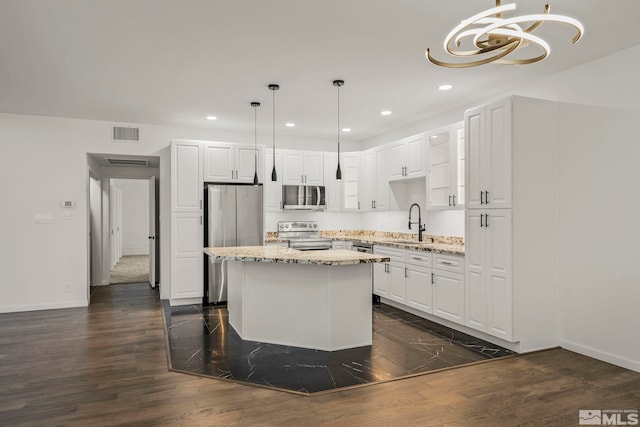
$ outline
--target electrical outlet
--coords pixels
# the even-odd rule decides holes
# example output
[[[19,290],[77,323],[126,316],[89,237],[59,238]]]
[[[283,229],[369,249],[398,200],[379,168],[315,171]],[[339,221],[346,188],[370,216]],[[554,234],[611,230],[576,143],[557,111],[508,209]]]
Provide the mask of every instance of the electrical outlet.
[[[72,291],[71,283],[65,283],[65,288],[64,286],[65,293],[71,293]]]

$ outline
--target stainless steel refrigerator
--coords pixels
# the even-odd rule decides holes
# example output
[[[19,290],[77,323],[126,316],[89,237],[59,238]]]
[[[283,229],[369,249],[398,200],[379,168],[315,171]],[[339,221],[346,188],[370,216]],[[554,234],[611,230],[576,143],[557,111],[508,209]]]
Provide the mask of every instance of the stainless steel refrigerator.
[[[205,233],[205,247],[252,246],[262,246],[264,241],[263,224],[263,186],[241,185],[209,184],[206,187],[206,213],[207,219]],[[214,261],[208,256],[205,302],[212,304],[224,303],[227,299],[227,273],[226,262]]]

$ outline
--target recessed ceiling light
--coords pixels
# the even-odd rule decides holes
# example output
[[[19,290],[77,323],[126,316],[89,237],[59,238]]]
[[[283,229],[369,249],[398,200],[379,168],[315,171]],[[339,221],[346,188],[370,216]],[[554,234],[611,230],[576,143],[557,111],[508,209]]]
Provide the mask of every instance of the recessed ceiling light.
[[[217,117],[215,116],[207,116],[206,119],[212,121],[217,120]]]
[[[383,112],[382,110],[380,114],[384,116],[391,115],[392,113],[392,112],[388,110],[384,110]]]
[[[295,123],[289,122],[290,123],[286,123],[285,126],[288,127],[295,127]]]
[[[343,127],[342,132],[350,132],[351,130],[351,128],[344,128]]]
[[[452,85],[450,84],[443,84],[438,87],[438,89],[442,91],[446,91],[452,89]]]

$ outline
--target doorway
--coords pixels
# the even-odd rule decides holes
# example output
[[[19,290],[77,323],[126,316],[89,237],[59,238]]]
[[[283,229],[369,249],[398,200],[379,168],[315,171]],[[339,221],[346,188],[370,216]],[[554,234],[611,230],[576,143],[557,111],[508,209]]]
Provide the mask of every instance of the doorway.
[[[155,269],[155,177],[146,177],[144,178],[109,178],[109,185],[109,235],[110,259],[109,284],[134,283],[148,283],[154,288],[156,284]]]

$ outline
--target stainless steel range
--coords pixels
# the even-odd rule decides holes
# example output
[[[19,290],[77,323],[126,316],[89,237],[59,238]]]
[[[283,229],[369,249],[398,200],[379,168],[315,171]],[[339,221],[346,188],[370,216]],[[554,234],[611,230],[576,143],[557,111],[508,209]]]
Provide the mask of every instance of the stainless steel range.
[[[319,227],[317,221],[282,221],[278,223],[278,238],[289,240],[289,247],[298,250],[327,250],[332,248],[332,240],[328,238],[320,237],[319,232]]]

